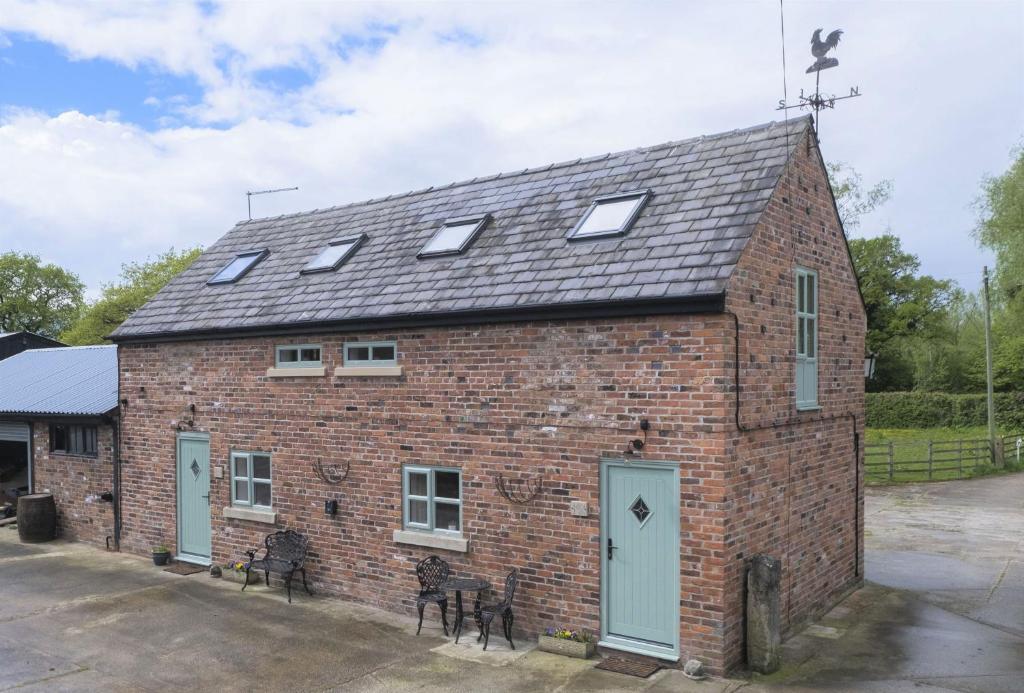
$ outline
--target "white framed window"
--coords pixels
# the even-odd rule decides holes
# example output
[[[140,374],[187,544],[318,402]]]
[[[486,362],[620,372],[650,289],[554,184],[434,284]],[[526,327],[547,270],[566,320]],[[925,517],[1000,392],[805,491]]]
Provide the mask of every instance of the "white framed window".
[[[232,451],[230,455],[230,461],[232,504],[238,506],[270,509],[272,506],[272,480],[271,457],[269,453]]]
[[[226,265],[215,274],[207,283],[212,284],[232,283],[240,279],[258,263],[268,255],[269,251],[265,249],[249,251],[237,255]]]
[[[393,341],[382,341],[378,342],[361,342],[345,343],[343,347],[344,363],[345,367],[392,367],[397,365],[397,343]]]
[[[304,345],[280,345],[275,348],[275,368],[314,368],[323,366],[321,345],[306,344]]]
[[[461,470],[454,468],[419,466],[404,466],[403,471],[403,526],[407,529],[456,534],[462,534],[462,519]]]
[[[479,234],[490,218],[489,214],[479,216],[465,217],[446,221],[435,233],[419,253],[417,257],[421,258],[444,255],[460,254],[466,250]]]
[[[569,236],[569,240],[610,237],[625,235],[637,218],[650,193],[646,190],[600,197],[594,200],[582,218],[572,230]]]
[[[808,269],[797,268],[796,273],[796,403],[798,409],[810,409],[818,407],[818,309],[817,272]]]
[[[366,238],[365,233],[354,236],[335,239],[329,242],[327,246],[300,271],[303,274],[334,271],[351,257]]]

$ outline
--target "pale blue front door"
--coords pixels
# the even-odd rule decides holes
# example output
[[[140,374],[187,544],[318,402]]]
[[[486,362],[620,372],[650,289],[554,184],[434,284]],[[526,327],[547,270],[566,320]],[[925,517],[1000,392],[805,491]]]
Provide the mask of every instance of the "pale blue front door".
[[[678,656],[680,582],[679,490],[678,469],[673,465],[637,461],[605,460],[602,464],[602,585],[602,644],[670,659]]]
[[[208,564],[211,554],[210,468],[209,437],[199,434],[180,433],[178,437],[177,450],[177,494],[178,558]]]

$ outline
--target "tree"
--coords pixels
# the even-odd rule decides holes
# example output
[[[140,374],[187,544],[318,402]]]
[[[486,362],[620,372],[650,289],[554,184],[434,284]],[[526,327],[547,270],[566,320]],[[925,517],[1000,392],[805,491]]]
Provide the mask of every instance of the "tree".
[[[123,265],[119,282],[104,286],[102,296],[83,311],[72,327],[62,334],[61,339],[70,345],[100,344],[106,342],[106,337],[135,311],[148,301],[172,279],[189,266],[202,252],[201,247],[176,252],[173,248],[153,260],[142,263],[131,263]]]
[[[981,245],[994,251],[996,256],[995,289],[995,304],[1006,309],[1008,314],[1000,317],[1011,320],[1019,327],[1024,327],[1024,144],[1013,151],[1014,160],[1009,169],[1000,176],[986,178],[982,184],[982,193],[976,204],[979,214],[979,221],[974,233]]]
[[[861,218],[887,202],[892,195],[892,181],[883,180],[865,190],[861,174],[843,162],[830,162],[826,166],[841,221],[847,233],[851,230],[859,226]]]
[[[904,251],[896,235],[886,234],[875,238],[850,240],[849,244],[866,306],[868,322],[867,349],[879,355],[872,389],[908,389],[914,386],[912,354],[907,352],[917,339],[934,339],[948,337],[947,309],[960,293],[953,282],[919,274],[920,263],[917,257]]]
[[[53,264],[43,264],[38,256],[8,252],[0,255],[0,331],[28,331],[55,338],[72,322],[82,307],[84,286],[75,274]]]

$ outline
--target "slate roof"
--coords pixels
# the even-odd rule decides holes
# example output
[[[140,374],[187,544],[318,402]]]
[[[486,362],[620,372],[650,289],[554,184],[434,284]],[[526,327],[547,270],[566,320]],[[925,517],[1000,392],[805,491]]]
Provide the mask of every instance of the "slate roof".
[[[271,327],[373,322],[403,316],[435,316],[556,306],[567,307],[651,299],[691,300],[720,294],[809,120],[804,118],[514,172],[322,210],[239,223],[113,333],[114,339],[256,330]],[[596,196],[648,188],[652,195],[627,236],[568,243],[567,236]],[[420,259],[416,255],[445,220],[486,213],[493,217],[470,248],[461,255]],[[368,240],[335,272],[300,275],[300,270],[333,238],[365,233]],[[207,286],[208,280],[239,252],[267,248],[270,254],[236,283]]]
[[[0,414],[43,415],[100,415],[118,408],[118,362],[116,345],[98,346],[45,348],[24,351],[0,362]]]

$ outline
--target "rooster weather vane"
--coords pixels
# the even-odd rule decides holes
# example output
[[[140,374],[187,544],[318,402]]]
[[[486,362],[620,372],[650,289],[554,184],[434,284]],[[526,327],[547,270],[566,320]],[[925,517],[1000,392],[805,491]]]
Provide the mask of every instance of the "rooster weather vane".
[[[811,53],[816,61],[806,69],[805,74],[815,73],[815,90],[813,94],[805,94],[802,88],[799,97],[799,103],[790,105],[783,99],[778,102],[777,110],[788,110],[794,108],[809,109],[813,112],[815,131],[819,129],[819,112],[826,108],[833,109],[836,101],[857,97],[861,95],[859,86],[851,87],[848,95],[838,97],[832,94],[823,94],[820,89],[820,74],[824,70],[839,66],[838,59],[827,54],[836,49],[844,32],[839,29],[830,32],[823,41],[821,35],[824,29],[818,28],[813,33],[811,40]]]

